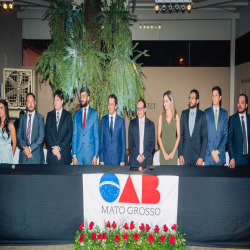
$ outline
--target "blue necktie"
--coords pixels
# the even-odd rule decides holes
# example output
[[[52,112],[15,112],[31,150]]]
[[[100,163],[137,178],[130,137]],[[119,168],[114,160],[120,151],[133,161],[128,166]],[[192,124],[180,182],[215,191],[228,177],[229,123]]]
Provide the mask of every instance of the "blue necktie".
[[[192,136],[194,125],[194,113],[195,112],[191,111],[191,115],[190,128],[190,136]]]
[[[113,117],[111,117],[110,128],[110,132],[112,138],[113,132]]]

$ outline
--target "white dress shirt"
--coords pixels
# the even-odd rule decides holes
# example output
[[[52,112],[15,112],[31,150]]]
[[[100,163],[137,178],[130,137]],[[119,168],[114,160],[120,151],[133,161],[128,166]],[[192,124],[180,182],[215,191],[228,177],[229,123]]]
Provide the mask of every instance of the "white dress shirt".
[[[57,113],[59,112],[59,122],[57,126],[57,129],[60,123],[61,116],[62,112],[62,109],[59,111],[56,111],[56,123],[57,121]]]
[[[247,125],[246,113],[246,111],[244,115],[243,115],[239,113],[239,114],[241,125],[242,127],[242,118],[240,117],[244,116],[243,120],[244,119],[245,126],[246,136],[247,140],[246,138],[247,146],[247,152],[249,152],[248,149],[248,140]],[[243,130],[242,131],[243,133]]]
[[[213,106],[214,118],[215,116],[215,110],[217,109],[217,122],[219,119],[219,105],[218,108],[216,108]]]
[[[35,112],[35,110],[34,110],[31,115],[31,121],[30,134],[30,138],[29,139],[30,143],[32,143],[31,140],[32,133],[33,123]],[[29,116],[30,115],[28,111],[27,116],[26,131],[26,136],[27,134],[29,120],[30,119]],[[31,148],[29,147],[30,152],[31,152]]]
[[[139,156],[143,154],[144,152],[144,138],[145,122],[145,117],[144,115],[143,119],[138,118],[139,128],[139,153],[140,153],[137,158],[138,161]],[[141,124],[142,121],[142,126]]]
[[[116,112],[111,116],[109,113],[109,127],[110,129],[111,117],[113,117],[113,132],[114,130],[115,122],[116,116]]]

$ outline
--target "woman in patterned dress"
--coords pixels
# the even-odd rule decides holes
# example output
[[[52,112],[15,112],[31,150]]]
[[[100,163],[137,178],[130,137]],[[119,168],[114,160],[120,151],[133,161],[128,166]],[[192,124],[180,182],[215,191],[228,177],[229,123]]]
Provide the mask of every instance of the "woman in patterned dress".
[[[171,91],[166,91],[163,96],[163,101],[164,111],[159,115],[158,124],[158,130],[157,135],[160,148],[160,165],[177,165],[178,161],[178,152],[176,152],[178,147],[181,135],[180,128],[180,118],[179,114],[175,111],[174,99],[173,95]]]
[[[9,115],[8,104],[5,100],[1,99],[0,102],[0,163],[14,164],[13,163],[13,156],[15,152],[16,146],[16,133],[14,125],[10,120]],[[13,143],[12,144],[11,146],[11,139]]]

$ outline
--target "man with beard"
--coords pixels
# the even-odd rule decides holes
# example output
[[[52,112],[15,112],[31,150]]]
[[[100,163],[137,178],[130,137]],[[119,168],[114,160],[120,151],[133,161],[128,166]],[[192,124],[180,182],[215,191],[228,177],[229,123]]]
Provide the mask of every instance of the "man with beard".
[[[99,136],[98,119],[98,115],[97,111],[90,107],[89,106],[90,92],[87,87],[83,87],[80,91],[80,97],[81,109],[75,112],[73,131],[72,144],[73,165],[96,165],[97,161],[99,146]]]
[[[57,90],[54,94],[54,110],[48,113],[46,123],[46,135],[45,135],[47,147],[47,164],[68,164],[72,163],[71,147],[70,144],[72,138],[73,128],[72,122],[72,118],[71,113],[63,109],[64,101],[64,96],[61,90]]]
[[[202,165],[205,157],[207,142],[207,129],[206,118],[205,113],[197,108],[199,101],[199,93],[196,89],[192,89],[188,98],[189,98],[189,109],[183,111],[181,117],[181,137],[178,149],[178,153],[180,165]]]
[[[229,168],[235,168],[235,166],[240,166],[249,165],[249,152],[250,130],[250,115],[246,114],[246,112],[248,105],[248,97],[244,94],[240,94],[238,98],[237,109],[238,113],[235,114],[229,117],[229,121],[228,138],[227,142],[229,155],[230,159]]]
[[[35,111],[36,102],[35,99],[35,95],[32,93],[28,93],[26,97],[26,106],[28,111],[20,117],[19,126],[17,133],[17,140],[20,147],[19,164],[44,164],[43,142],[45,133],[44,118],[43,116]]]
[[[118,106],[118,102],[117,98],[114,94],[110,94],[108,101],[108,108],[109,114],[105,115],[102,119],[101,123],[100,142],[99,157],[100,155],[100,165],[119,165],[124,166],[126,159],[126,139],[125,122],[124,118],[116,114],[116,110]]]

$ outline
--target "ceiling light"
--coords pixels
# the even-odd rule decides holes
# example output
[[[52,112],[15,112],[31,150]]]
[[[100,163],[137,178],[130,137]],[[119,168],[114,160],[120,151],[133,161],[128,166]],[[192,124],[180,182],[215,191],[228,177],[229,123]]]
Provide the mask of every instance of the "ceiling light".
[[[159,10],[159,5],[156,5],[155,7],[155,11],[158,12]]]
[[[173,8],[172,5],[173,4],[169,4],[168,8],[170,12],[171,12]]]
[[[14,6],[13,2],[10,2],[9,5],[9,9],[12,10],[13,10],[13,4]]]
[[[166,10],[166,5],[164,5],[166,4],[162,5],[162,11],[165,12]]]
[[[188,4],[187,7],[187,9],[190,13],[191,9],[191,4]]]
[[[155,26],[151,25],[151,29],[155,28],[153,27]]]
[[[8,7],[6,3],[3,3],[3,8],[5,11]]]
[[[160,30],[161,28],[161,24],[160,23],[158,27],[159,27]]]
[[[143,27],[145,30],[146,28],[145,23]]]
[[[140,23],[140,28],[141,30],[142,26]]]
[[[180,7],[179,6],[178,4],[175,4],[175,8],[176,12],[178,12]]]
[[[183,4],[182,3],[181,8],[182,12],[186,11],[185,10],[185,5]]]

